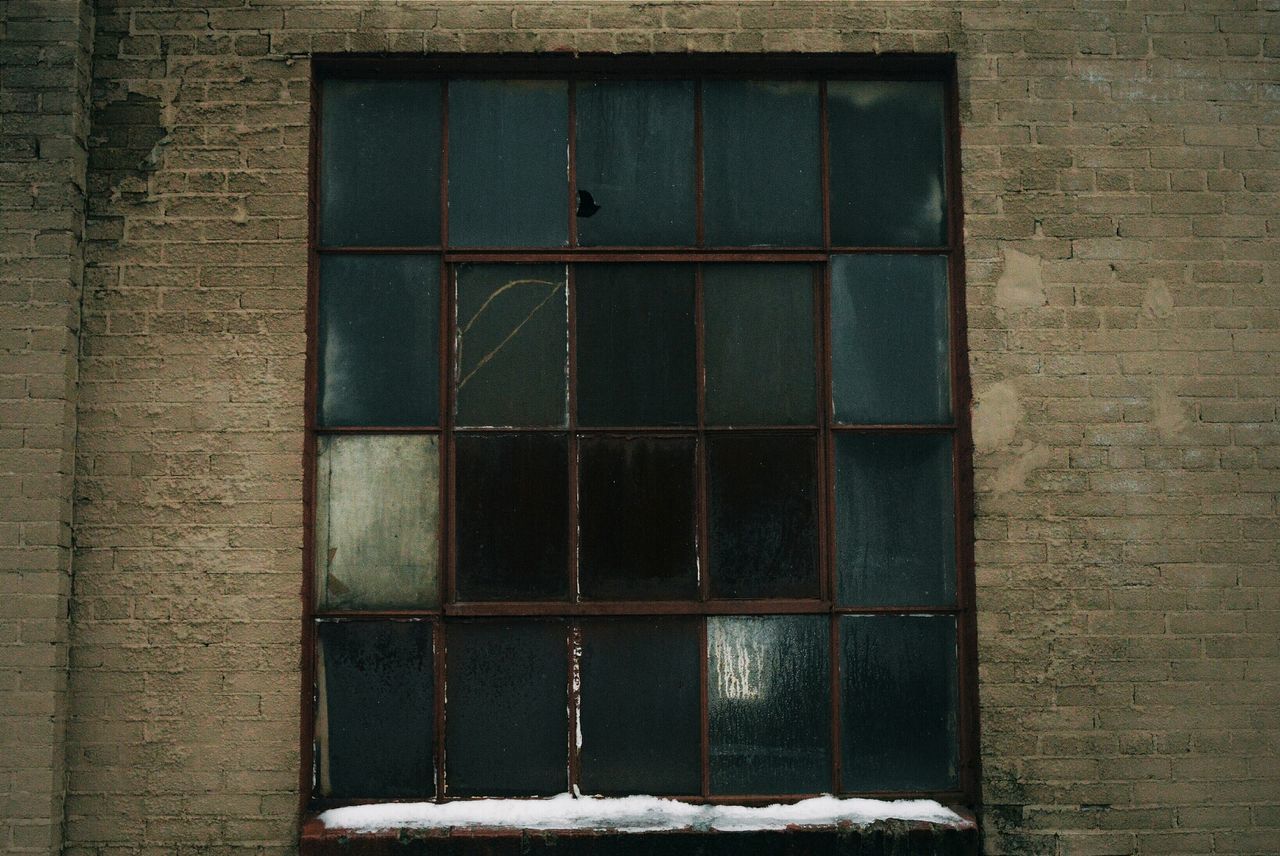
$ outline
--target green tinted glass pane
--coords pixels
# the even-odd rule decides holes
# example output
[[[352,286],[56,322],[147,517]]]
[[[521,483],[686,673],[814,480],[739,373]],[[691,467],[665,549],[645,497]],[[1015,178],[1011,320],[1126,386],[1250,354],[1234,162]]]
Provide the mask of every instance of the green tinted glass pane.
[[[568,89],[565,81],[457,80],[449,83],[449,243],[456,247],[489,246],[562,246],[568,242]]]
[[[562,265],[461,265],[457,270],[457,335],[454,353],[457,361],[456,407],[459,426],[531,426],[564,425],[567,418],[567,313],[566,268]]]
[[[833,396],[835,416],[838,422],[884,424],[943,423],[951,419],[948,316],[947,259],[943,255],[849,255],[832,257],[831,271]]]
[[[901,435],[843,433],[836,436],[836,518],[838,598],[841,604],[860,606],[903,605],[953,605],[955,598],[955,531],[951,437],[937,434]]]
[[[690,245],[695,239],[694,150],[694,84],[688,81],[602,81],[580,83],[576,94],[576,177],[579,193],[578,234],[581,245]]]
[[[945,143],[943,83],[934,81],[833,81],[828,84],[828,120],[830,144],[830,209],[832,242],[839,246],[941,246],[946,244],[944,160]]]
[[[958,786],[957,695],[957,639],[955,618],[943,615],[847,615],[841,617],[841,726],[842,782],[845,791],[944,790]]]
[[[439,604],[439,459],[435,435],[321,435],[317,440],[315,544],[316,588],[321,609],[370,609],[431,608]]]
[[[318,393],[319,424],[326,426],[393,426],[438,424],[439,367],[439,258],[432,255],[327,255],[320,257]]]
[[[328,246],[424,246],[440,243],[440,199],[439,194],[441,87],[438,81],[389,80],[383,81],[331,79],[322,84],[320,163],[320,242]]]
[[[712,246],[790,245],[818,245],[822,243],[819,135],[819,94],[817,82],[733,81],[708,81],[704,83],[703,105],[704,167],[704,224],[707,243]]]
[[[707,421],[712,424],[812,424],[816,422],[815,391],[813,268],[803,265],[740,264],[703,266],[704,292]]]

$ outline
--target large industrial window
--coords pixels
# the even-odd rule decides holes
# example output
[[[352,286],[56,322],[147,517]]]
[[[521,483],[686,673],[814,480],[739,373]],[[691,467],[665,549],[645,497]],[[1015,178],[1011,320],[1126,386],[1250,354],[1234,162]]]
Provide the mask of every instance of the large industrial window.
[[[823,793],[972,797],[973,743],[966,443],[953,107],[948,71],[777,66],[758,59],[748,74],[662,63],[493,66],[345,66],[317,78],[308,452],[307,790],[314,806],[368,800],[639,793],[747,803]]]

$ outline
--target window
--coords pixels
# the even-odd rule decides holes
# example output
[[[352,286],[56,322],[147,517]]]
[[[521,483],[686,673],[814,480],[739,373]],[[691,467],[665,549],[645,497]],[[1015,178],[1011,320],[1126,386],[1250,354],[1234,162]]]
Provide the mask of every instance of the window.
[[[727,62],[522,59],[484,65],[462,59],[407,66],[353,62],[322,65],[317,85],[308,450],[307,645],[311,683],[304,729],[311,806],[363,800],[641,793],[746,803],[822,793],[975,797],[965,381],[950,67],[860,69],[846,62],[755,59],[738,74]]]

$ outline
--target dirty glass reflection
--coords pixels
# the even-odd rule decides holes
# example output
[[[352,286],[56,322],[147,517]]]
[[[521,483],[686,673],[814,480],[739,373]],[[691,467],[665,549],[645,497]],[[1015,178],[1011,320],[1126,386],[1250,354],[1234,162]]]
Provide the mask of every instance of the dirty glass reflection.
[[[439,462],[435,435],[323,435],[317,438],[315,542],[316,588],[321,609],[369,609],[430,608],[439,604]]]
[[[830,791],[830,779],[829,627],[826,615],[798,615],[792,616],[708,617],[708,707],[710,722],[710,773],[713,794],[797,794]]]

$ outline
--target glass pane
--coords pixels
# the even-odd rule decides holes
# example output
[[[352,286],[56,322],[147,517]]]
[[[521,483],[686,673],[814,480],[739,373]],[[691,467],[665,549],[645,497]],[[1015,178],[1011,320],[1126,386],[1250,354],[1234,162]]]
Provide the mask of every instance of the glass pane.
[[[434,741],[434,684],[432,628],[429,622],[323,622],[318,622],[318,709],[316,736],[319,758],[319,793],[325,796],[355,798],[433,797],[434,793],[433,747]]]
[[[567,313],[566,268],[562,265],[461,265],[457,270],[456,408],[458,425],[488,426],[565,425],[567,418]]]
[[[320,257],[318,393],[319,423],[326,426],[397,426],[438,424],[439,351],[439,261],[437,256],[399,255],[324,255]]]
[[[706,413],[709,424],[812,424],[816,421],[815,392],[813,269],[803,265],[712,265],[703,266],[706,369]]]
[[[700,792],[701,729],[700,724],[700,646],[697,618],[644,618],[583,621],[579,736],[582,791],[592,794],[695,794]]]
[[[895,255],[833,256],[832,261],[832,362],[835,417],[839,422],[876,424],[943,423],[950,420],[947,260],[945,256]]]
[[[576,267],[577,398],[579,422],[586,426],[688,425],[696,422],[694,295],[694,267],[687,265],[647,264],[612,265],[586,264]]]
[[[447,624],[446,765],[446,792],[451,796],[532,796],[564,792],[567,787],[567,646],[564,623],[550,620],[492,620]]]
[[[327,246],[422,246],[440,243],[440,203],[441,83],[427,80],[327,80],[322,89],[320,162],[320,242]]]
[[[568,443],[565,435],[536,433],[530,434],[455,436],[457,494],[456,520],[457,560],[457,597],[462,600],[558,599],[568,594]]]
[[[836,436],[836,520],[838,600],[841,604],[864,606],[903,605],[953,605],[955,598],[955,532],[951,440],[947,435],[880,435],[847,433]]]
[[[956,624],[953,616],[899,615],[882,616],[848,615],[841,617],[842,721],[842,781],[845,791],[930,790],[950,789],[958,785]]]
[[[578,236],[581,245],[691,245],[695,238],[694,147],[694,84],[689,81],[604,81],[579,83],[576,98],[577,143]]]
[[[708,482],[711,591],[714,597],[741,598],[793,597],[820,597],[818,574],[816,440],[811,435],[718,435],[708,438]]]
[[[580,586],[583,597],[590,599],[678,599],[696,596],[698,589],[695,543],[695,441],[691,438],[646,438],[584,437],[580,442],[579,532]]]
[[[501,246],[561,246],[567,244],[568,202],[568,89],[565,81],[520,80],[456,80],[449,83],[449,243],[456,247]]]
[[[942,83],[931,81],[833,81],[828,84],[828,118],[830,146],[830,209],[832,242],[838,246],[941,246],[946,244],[944,161],[944,99]]]
[[[823,615],[735,617],[713,616],[708,618],[710,753],[711,790],[717,794],[796,794],[830,792],[830,654],[828,617]]]
[[[317,465],[315,535],[318,601],[321,609],[370,609],[431,608],[439,605],[439,460],[435,435],[323,435],[317,438]]]
[[[707,81],[704,85],[704,220],[706,239],[709,246],[790,245],[818,245],[822,244],[819,125],[819,94],[817,82],[733,81]]]

